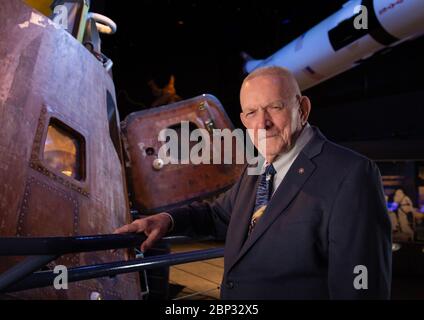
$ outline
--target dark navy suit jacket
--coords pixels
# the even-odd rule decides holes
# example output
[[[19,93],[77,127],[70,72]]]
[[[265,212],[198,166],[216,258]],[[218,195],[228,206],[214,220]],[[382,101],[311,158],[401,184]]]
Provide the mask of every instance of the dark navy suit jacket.
[[[225,238],[224,274],[221,289],[222,299],[386,299],[390,298],[391,276],[391,226],[386,207],[379,170],[371,160],[329,141],[314,127],[314,135],[296,159],[271,199],[264,213],[249,238],[247,232],[254,205],[258,176],[248,176],[246,170],[234,186],[212,203],[196,203],[169,211],[175,222],[174,233],[195,236],[211,235],[217,238]],[[363,285],[361,290],[354,287],[354,280],[359,276],[357,282]],[[354,272],[356,266],[365,266],[367,271],[362,267]]]

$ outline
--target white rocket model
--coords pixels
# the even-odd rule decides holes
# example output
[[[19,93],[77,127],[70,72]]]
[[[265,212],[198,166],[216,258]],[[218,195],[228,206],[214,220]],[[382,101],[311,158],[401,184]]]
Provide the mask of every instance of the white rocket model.
[[[250,73],[258,67],[271,66],[284,66],[293,72],[302,90],[309,88],[319,83],[359,64],[359,62],[386,47],[397,45],[402,42],[424,34],[424,0],[351,0],[343,5],[341,9],[293,41],[266,59],[262,60],[251,60],[246,62],[245,71]]]

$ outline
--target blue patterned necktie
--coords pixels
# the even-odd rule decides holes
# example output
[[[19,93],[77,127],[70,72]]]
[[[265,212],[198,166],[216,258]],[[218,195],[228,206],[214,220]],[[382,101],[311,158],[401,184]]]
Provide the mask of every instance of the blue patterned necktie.
[[[272,164],[268,164],[265,169],[265,172],[261,175],[256,194],[256,200],[255,204],[254,213],[252,216],[249,228],[248,234],[250,234],[254,228],[256,224],[259,219],[263,214],[270,199],[272,195],[273,179],[276,173],[275,169]]]

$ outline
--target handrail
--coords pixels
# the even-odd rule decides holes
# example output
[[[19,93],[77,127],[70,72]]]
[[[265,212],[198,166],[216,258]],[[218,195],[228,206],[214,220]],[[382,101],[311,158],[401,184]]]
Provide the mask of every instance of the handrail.
[[[141,244],[147,237],[143,234],[112,234],[110,235],[94,235],[67,237],[6,237],[0,238],[0,256],[40,255],[60,255],[81,252],[98,251],[103,250],[125,248]]]
[[[23,261],[19,263],[13,267],[0,274],[0,292],[3,291],[13,284],[18,283],[23,279],[24,279],[52,261],[57,259],[59,256],[51,255],[47,255],[43,256],[39,255],[37,256],[29,256]]]
[[[35,272],[48,263],[65,254],[138,247],[147,237],[143,234],[126,233],[128,234],[112,234],[64,237],[0,237],[0,256],[29,256],[28,258],[0,274],[0,292],[11,292],[52,285],[56,275],[51,271],[43,271]],[[69,270],[68,277],[69,282],[77,281],[132,272],[190,262],[215,258],[223,256],[223,248],[202,250],[180,253],[161,255],[127,261],[114,262],[103,264],[76,267]],[[183,243],[195,240],[184,236],[172,236],[163,238],[158,242],[167,243]]]
[[[72,282],[90,279],[116,275],[125,273],[138,272],[143,270],[169,266],[203,260],[218,258],[223,256],[224,252],[224,248],[209,249],[178,253],[155,256],[127,261],[116,262],[72,268],[68,270],[68,282]],[[35,288],[51,286],[57,276],[53,271],[40,271],[29,276],[17,283],[11,285],[1,292],[13,292]]]
[[[147,237],[143,234],[132,234],[116,234],[94,235],[67,237],[0,237],[0,256],[12,256],[35,255],[60,255],[74,253],[118,249],[139,246]],[[162,238],[161,242],[173,243],[186,242],[191,238],[185,237],[174,236]]]

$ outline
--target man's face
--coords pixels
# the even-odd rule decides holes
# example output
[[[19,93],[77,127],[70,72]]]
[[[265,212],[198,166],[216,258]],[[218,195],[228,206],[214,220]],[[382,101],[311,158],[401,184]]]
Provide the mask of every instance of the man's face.
[[[247,129],[254,144],[266,159],[268,161],[273,161],[280,153],[289,151],[293,146],[296,139],[302,127],[301,109],[299,107],[300,97],[286,89],[291,88],[288,84],[286,79],[282,79],[271,75],[262,75],[247,81],[243,86],[240,93],[240,101],[242,109],[241,120]],[[265,129],[266,137],[266,147],[263,151],[258,139],[258,129]]]

